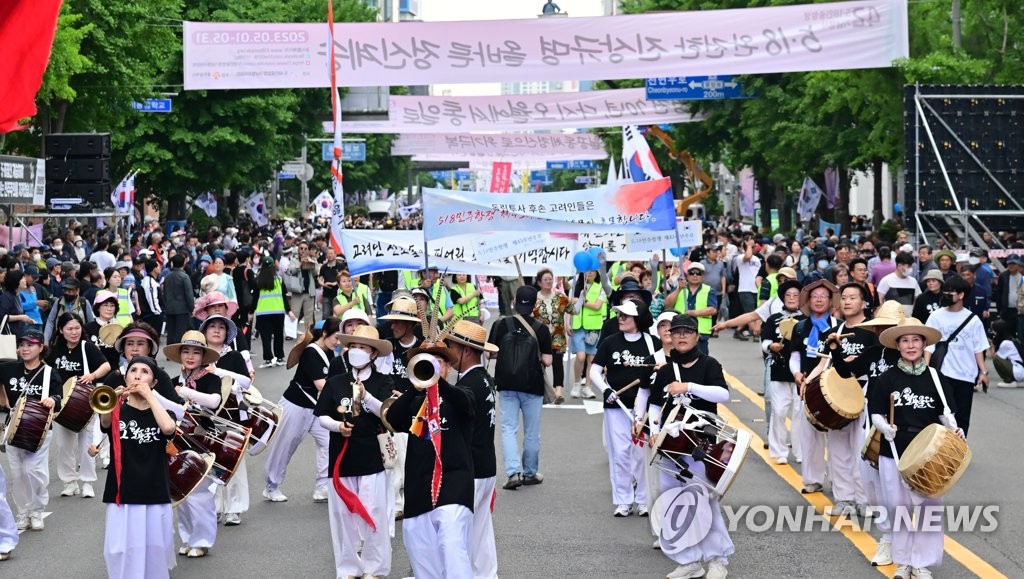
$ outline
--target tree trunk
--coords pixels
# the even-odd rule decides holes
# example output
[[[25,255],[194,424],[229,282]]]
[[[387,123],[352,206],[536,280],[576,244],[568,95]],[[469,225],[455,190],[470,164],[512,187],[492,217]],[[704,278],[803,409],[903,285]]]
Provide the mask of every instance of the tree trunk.
[[[758,224],[760,233],[764,234],[770,231],[770,211],[772,206],[773,190],[772,185],[768,182],[756,176],[755,172],[755,182],[758,189],[760,209],[760,223]]]
[[[839,199],[839,203],[835,210],[835,223],[838,223],[842,235],[850,236],[852,233],[852,226],[849,213],[850,195],[850,178],[846,166],[838,165],[836,169],[838,177]]]
[[[961,6],[960,0],[952,0],[951,12],[952,28],[952,37],[954,48],[958,51],[962,49]]]
[[[883,207],[883,160],[877,157],[872,161],[873,181],[873,226],[876,231],[882,224],[884,220]]]
[[[167,200],[167,220],[183,220],[187,218],[186,211],[186,199],[182,196],[175,196]]]
[[[58,113],[56,121],[56,125],[53,131],[55,133],[62,133],[65,122],[67,111],[69,104],[68,102],[63,100],[59,102],[58,109]]]
[[[222,197],[224,199],[227,206],[228,215],[228,219],[226,223],[234,223],[237,221],[239,212],[239,206],[240,196],[231,191],[230,187],[224,187]]]
[[[779,227],[780,231],[787,232],[793,229],[792,220],[787,207],[789,198],[783,185],[780,184],[775,186],[775,206],[779,215]]]

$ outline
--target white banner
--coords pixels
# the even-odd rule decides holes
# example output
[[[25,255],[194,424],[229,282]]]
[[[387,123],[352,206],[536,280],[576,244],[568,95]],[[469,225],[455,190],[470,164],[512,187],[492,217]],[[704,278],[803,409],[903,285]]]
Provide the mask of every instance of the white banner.
[[[908,57],[907,0],[868,0],[756,8],[574,18],[540,18],[498,21],[335,23],[338,86],[396,86],[462,83],[620,79],[732,74],[752,74],[889,67],[895,59]],[[328,27],[323,23],[216,23],[184,22],[184,89],[312,88],[329,86]]]
[[[539,249],[546,247],[550,240],[550,234],[542,232],[504,232],[485,236],[479,240],[476,249],[476,258],[482,262],[490,262],[515,255],[522,252]]]
[[[689,220],[676,223],[679,235],[678,242],[674,231],[631,234],[628,243],[628,251],[633,252],[645,252],[649,253],[666,249],[671,249],[679,246],[686,248],[703,244],[702,229],[702,223],[698,220]]]
[[[391,152],[392,156],[411,156],[453,160],[475,157],[488,157],[492,160],[527,157],[532,158],[541,157],[554,160],[598,160],[608,158],[603,142],[597,135],[588,133],[568,134],[497,134],[479,135],[465,133],[461,134],[403,134],[393,141]]]
[[[414,96],[392,95],[389,100],[389,121],[342,121],[343,133],[454,133],[478,131],[528,131],[579,128],[618,127],[626,124],[644,125],[701,121],[705,115],[696,116],[690,113],[687,104],[681,101],[647,101],[644,88],[589,91],[574,93],[554,93],[488,96]],[[333,133],[333,121],[324,121],[324,132]]]

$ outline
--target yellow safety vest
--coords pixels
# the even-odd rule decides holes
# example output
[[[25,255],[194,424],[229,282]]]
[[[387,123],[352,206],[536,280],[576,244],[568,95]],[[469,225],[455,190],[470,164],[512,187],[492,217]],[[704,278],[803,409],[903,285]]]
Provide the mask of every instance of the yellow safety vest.
[[[620,273],[622,273],[625,269],[625,262],[618,261],[612,264],[608,271],[609,283],[613,290],[618,290],[619,285],[616,281],[616,279]]]
[[[339,291],[335,299],[336,304],[344,306],[351,301],[355,301],[354,308],[366,311],[365,310],[365,306],[363,301],[359,295],[358,290],[353,292],[352,298],[346,297],[342,291]]]
[[[357,287],[355,291],[356,295],[360,297],[360,302],[366,304],[371,304],[370,295],[370,290],[368,286],[360,282]]]
[[[447,302],[447,291],[441,284],[439,280],[435,281],[431,289],[431,297],[438,305],[436,306],[441,315],[446,314],[448,309]]]
[[[607,314],[607,302],[604,302],[600,310],[593,310],[584,306],[581,307],[581,314],[573,315],[572,324],[574,330],[582,329],[588,331],[597,331],[601,329]],[[596,281],[591,284],[585,294],[585,302],[593,302],[598,300],[602,296],[603,290],[600,283]]]
[[[273,290],[261,290],[259,296],[255,313],[256,316],[272,314],[281,314],[285,313],[284,301],[282,287],[282,283],[280,279],[275,279]]]
[[[455,303],[453,307],[456,316],[463,314],[470,317],[478,317],[480,313],[478,308],[479,298],[475,297],[463,305]],[[460,294],[464,297],[477,292],[474,284],[467,282],[465,287],[457,285]]]
[[[697,291],[694,310],[698,310],[707,308],[712,289],[706,284],[701,284],[701,288]],[[687,309],[687,305],[690,294],[688,287],[684,286],[678,296],[673,309],[680,314],[684,313]],[[710,335],[712,331],[712,316],[697,316],[699,335]]]
[[[410,291],[418,286],[415,272],[411,270],[402,270],[402,273],[404,282],[404,286],[407,291]]]
[[[133,320],[132,316],[133,304],[130,295],[130,291],[126,288],[117,288],[118,312],[115,317],[115,322],[122,327],[127,327]]]

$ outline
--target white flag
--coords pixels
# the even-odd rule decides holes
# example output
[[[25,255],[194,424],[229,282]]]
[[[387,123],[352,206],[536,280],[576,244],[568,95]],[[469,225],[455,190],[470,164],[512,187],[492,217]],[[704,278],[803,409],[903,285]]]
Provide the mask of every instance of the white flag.
[[[616,183],[617,175],[617,171],[614,159],[614,157],[609,157],[609,163],[608,174],[607,176],[606,185],[611,185]]]
[[[207,192],[200,195],[195,199],[194,204],[205,212],[209,217],[214,218],[217,216],[218,210],[218,203],[212,192]]]
[[[263,193],[258,192],[251,195],[246,201],[246,209],[249,215],[258,226],[263,227],[269,223],[267,212],[265,197]]]
[[[324,190],[313,200],[313,212],[316,217],[330,218],[331,216],[333,205],[333,199],[328,191]]]
[[[810,177],[805,177],[799,198],[797,210],[799,218],[803,221],[807,221],[811,219],[820,201],[822,195],[822,191],[813,181]]]

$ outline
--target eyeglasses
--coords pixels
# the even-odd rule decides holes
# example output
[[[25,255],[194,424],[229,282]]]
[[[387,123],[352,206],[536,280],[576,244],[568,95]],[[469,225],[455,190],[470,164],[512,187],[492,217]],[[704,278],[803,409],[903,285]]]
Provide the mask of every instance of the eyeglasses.
[[[688,328],[674,328],[669,331],[673,335],[679,335],[683,337],[688,337],[692,336],[696,334],[696,330]]]
[[[693,270],[688,272],[687,271],[688,275],[695,276],[700,276],[704,273],[698,270]]]

